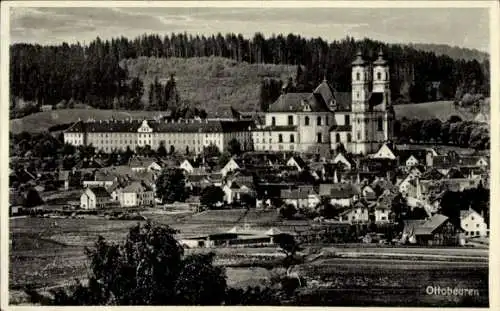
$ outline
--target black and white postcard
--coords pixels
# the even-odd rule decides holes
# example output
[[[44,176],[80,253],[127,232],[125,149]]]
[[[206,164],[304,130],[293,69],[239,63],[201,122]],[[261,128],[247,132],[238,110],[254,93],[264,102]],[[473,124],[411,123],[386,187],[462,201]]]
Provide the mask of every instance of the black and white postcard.
[[[498,289],[494,235],[498,236],[499,212],[494,210],[498,153],[498,5],[495,1],[449,2],[248,2],[75,2],[12,2],[2,3],[2,242],[2,309],[17,306],[217,306],[439,307],[494,308],[494,288]]]

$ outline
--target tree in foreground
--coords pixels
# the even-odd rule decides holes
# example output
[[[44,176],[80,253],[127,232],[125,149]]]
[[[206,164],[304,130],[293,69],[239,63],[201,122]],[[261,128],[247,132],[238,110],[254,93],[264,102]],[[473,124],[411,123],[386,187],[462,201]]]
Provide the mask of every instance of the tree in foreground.
[[[185,178],[184,174],[182,170],[177,168],[173,168],[171,169],[166,169],[162,171],[156,182],[156,189],[157,195],[162,201],[164,203],[183,202],[188,196],[185,186]]]
[[[222,202],[224,198],[224,194],[223,190],[219,187],[215,186],[209,186],[202,190],[200,199],[200,203],[205,206],[209,207],[210,209],[214,208],[217,204],[217,203]]]
[[[124,242],[120,244],[110,243],[100,236],[92,249],[86,249],[86,253],[90,261],[90,268],[87,285],[78,281],[70,290],[57,289],[51,292],[52,297],[43,296],[33,290],[26,290],[33,303],[56,305],[173,305],[177,304],[190,305],[219,305],[223,303],[226,297],[226,278],[224,269],[213,265],[214,254],[201,254],[185,256],[182,247],[174,237],[176,231],[165,225],[154,225],[149,222],[143,225],[139,224],[131,228]]]
[[[241,152],[241,145],[239,141],[235,138],[234,138],[230,140],[228,144],[228,152],[232,155],[239,155]]]

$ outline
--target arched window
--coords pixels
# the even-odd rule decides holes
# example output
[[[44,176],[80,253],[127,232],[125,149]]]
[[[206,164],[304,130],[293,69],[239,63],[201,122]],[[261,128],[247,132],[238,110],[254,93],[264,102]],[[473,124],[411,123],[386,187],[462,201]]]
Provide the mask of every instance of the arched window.
[[[383,131],[383,121],[382,117],[378,117],[377,121],[377,125],[378,131]]]
[[[309,124],[309,118],[307,115],[305,118],[305,125],[308,126]]]
[[[381,72],[377,72],[377,80],[381,80],[382,78]]]
[[[279,134],[278,138],[278,142],[281,143],[283,142],[283,139],[282,134]]]
[[[272,117],[272,126],[275,126],[276,125],[276,121],[275,117]]]
[[[336,135],[336,142],[339,143],[340,141],[340,136],[338,132]]]
[[[352,139],[351,134],[352,133],[348,133],[347,136],[347,142],[350,143]]]
[[[319,115],[317,118],[317,125],[320,126],[321,126],[321,122],[322,124],[321,119],[321,118]]]
[[[294,134],[290,134],[290,142],[293,143],[294,143]]]
[[[358,80],[359,82],[360,78],[360,74],[358,71],[356,74],[356,80]]]

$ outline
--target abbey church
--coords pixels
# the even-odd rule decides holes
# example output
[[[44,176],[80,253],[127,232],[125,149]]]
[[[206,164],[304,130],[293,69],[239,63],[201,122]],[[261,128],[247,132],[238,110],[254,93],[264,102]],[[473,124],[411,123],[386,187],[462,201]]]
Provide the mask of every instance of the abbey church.
[[[377,59],[371,64],[364,60],[362,54],[358,52],[356,58],[352,63],[352,88],[350,93],[338,92],[332,88],[326,79],[321,82],[312,93],[283,93],[269,108],[265,115],[265,124],[254,129],[252,135],[255,150],[270,151],[292,151],[312,153],[324,153],[336,149],[342,144],[347,151],[356,154],[367,154],[375,152],[385,142],[393,139],[394,111],[391,105],[389,66],[381,50]]]

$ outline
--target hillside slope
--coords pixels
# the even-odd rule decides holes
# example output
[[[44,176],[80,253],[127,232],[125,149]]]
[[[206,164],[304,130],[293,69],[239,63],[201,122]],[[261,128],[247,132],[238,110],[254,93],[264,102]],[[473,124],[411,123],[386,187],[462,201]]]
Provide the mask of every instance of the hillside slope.
[[[472,60],[476,60],[480,62],[484,61],[485,59],[489,59],[489,54],[475,49],[471,49],[454,46],[447,45],[443,44],[427,44],[420,43],[416,44],[409,44],[408,46],[415,48],[415,49],[427,52],[432,52],[439,56],[440,55],[446,55],[455,60],[463,59],[467,61]]]
[[[430,102],[414,104],[399,105],[395,105],[394,107],[396,119],[401,119],[405,117],[408,119],[414,118],[424,120],[428,119],[437,118],[443,121],[448,120],[450,116],[454,115],[458,116],[463,120],[473,120],[476,115],[468,111],[462,110],[456,110],[453,105],[453,101],[438,101],[436,102]]]
[[[186,100],[191,103],[199,103],[200,107],[204,109],[212,116],[230,115],[230,105],[241,111],[254,111],[259,110],[260,81],[265,77],[277,78],[285,81],[291,76],[296,76],[296,66],[290,65],[256,64],[250,64],[245,62],[239,63],[233,60],[219,57],[175,58],[138,57],[140,58],[123,60],[120,65],[126,67],[131,77],[139,77],[144,83],[144,89],[143,101],[148,102],[149,86],[157,76],[160,81],[169,78],[171,73],[175,73],[178,91],[182,100]]]

